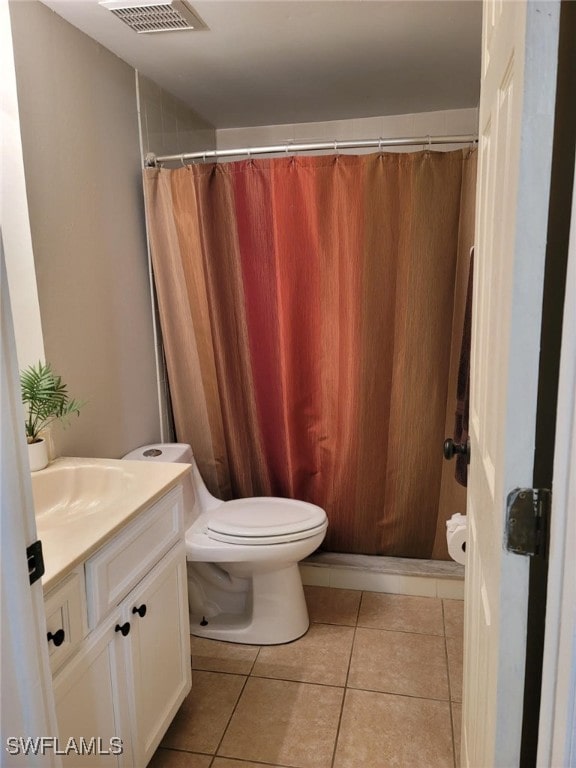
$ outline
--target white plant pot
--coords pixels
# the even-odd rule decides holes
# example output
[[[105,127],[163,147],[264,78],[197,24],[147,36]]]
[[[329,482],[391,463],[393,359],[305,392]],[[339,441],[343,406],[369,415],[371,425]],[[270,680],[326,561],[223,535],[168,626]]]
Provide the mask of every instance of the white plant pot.
[[[48,465],[49,461],[47,446],[46,442],[43,438],[38,441],[33,443],[28,443],[28,450],[30,469],[32,472],[44,469]]]

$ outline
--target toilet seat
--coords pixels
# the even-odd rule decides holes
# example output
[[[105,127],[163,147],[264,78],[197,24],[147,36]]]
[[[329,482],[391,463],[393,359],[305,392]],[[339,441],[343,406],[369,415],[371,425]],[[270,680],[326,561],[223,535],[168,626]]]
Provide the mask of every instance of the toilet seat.
[[[211,539],[233,544],[250,545],[280,544],[308,538],[325,529],[327,525],[327,519],[324,510],[312,504],[295,500],[267,497],[257,497],[226,502],[219,507],[210,511],[206,525],[206,535]]]

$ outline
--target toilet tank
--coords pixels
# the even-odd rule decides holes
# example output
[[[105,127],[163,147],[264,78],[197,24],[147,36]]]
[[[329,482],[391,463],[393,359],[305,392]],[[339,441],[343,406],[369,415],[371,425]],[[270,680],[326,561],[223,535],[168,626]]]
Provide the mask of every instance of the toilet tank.
[[[169,443],[165,444],[153,444],[142,446],[121,457],[125,460],[131,460],[178,463],[188,463],[194,465],[194,460],[191,448],[188,444],[176,443]],[[200,512],[196,508],[196,495],[194,489],[192,471],[182,477],[185,528],[187,529]]]

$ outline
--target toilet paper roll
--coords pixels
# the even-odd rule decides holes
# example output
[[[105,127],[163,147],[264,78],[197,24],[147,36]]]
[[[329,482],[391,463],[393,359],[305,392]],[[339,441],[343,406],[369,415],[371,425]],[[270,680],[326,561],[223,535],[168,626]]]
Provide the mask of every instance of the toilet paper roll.
[[[452,531],[447,531],[447,540],[448,552],[451,558],[458,563],[464,565],[466,564],[466,552],[467,530],[467,526],[459,526]]]

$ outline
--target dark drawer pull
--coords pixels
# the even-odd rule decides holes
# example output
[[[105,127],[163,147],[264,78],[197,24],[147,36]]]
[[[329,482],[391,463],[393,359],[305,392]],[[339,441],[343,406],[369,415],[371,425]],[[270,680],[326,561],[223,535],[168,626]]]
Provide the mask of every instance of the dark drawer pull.
[[[133,607],[132,612],[132,614],[137,614],[142,618],[146,615],[147,609],[147,608],[146,604],[143,604],[138,607]]]
[[[131,623],[127,622],[125,624],[121,625],[117,624],[115,628],[116,633],[117,632],[121,632],[122,636],[124,636],[124,637],[128,635],[130,631],[130,624]]]
[[[61,646],[65,639],[65,631],[61,628],[54,633],[50,632],[47,633],[47,640],[53,642],[56,647]]]

